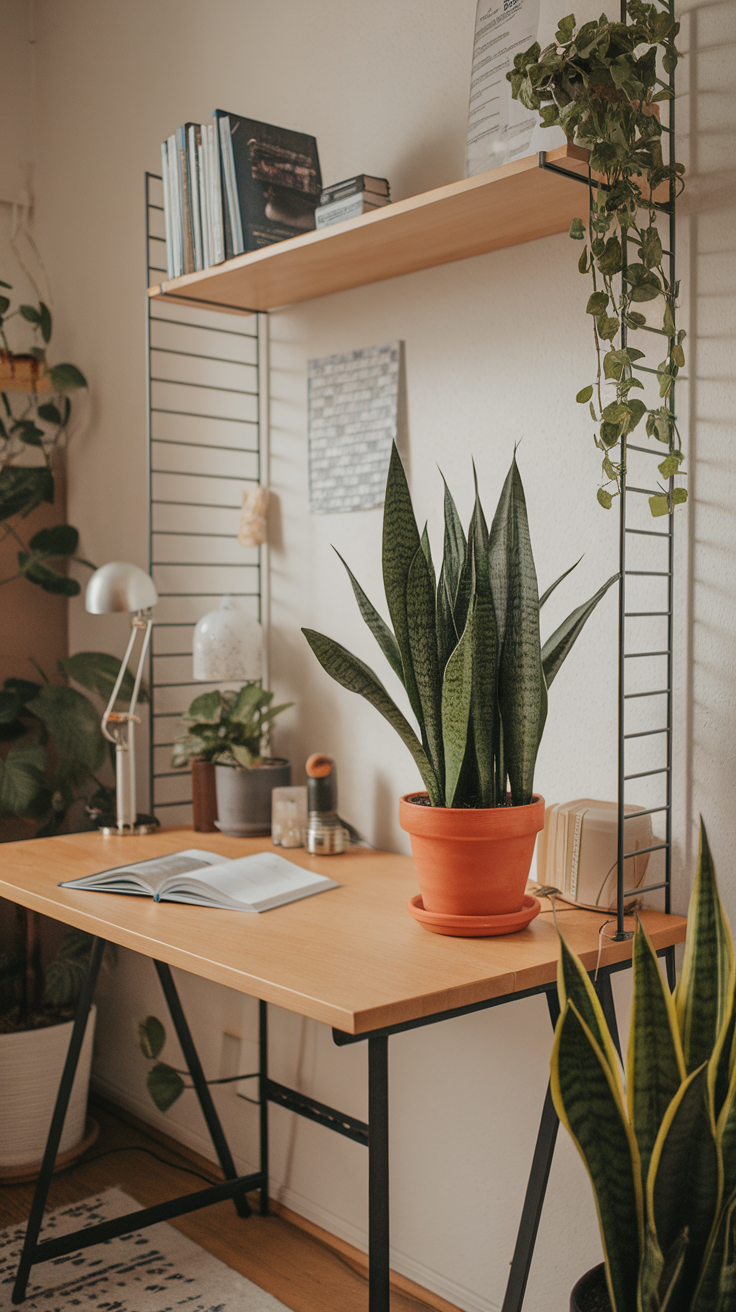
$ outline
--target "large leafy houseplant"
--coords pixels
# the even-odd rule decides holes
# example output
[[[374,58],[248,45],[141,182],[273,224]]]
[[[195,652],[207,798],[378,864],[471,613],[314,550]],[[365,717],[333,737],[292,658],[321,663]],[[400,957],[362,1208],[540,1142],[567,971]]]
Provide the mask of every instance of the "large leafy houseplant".
[[[237,691],[212,690],[196,697],[183,717],[188,731],[174,742],[172,764],[177,768],[185,767],[192,759],[251,768],[261,766],[264,739],[274,718],[294,703],[287,703],[272,707],[273,693],[263,689],[259,683],[248,683]]]
[[[690,903],[684,963],[674,995],[667,988],[645,929],[637,924],[633,955],[633,997],[625,1086],[613,1040],[584,966],[563,940],[557,985],[561,1009],[552,1056],[552,1091],[556,1110],[575,1142],[591,1177],[602,1238],[609,1295],[613,1312],[733,1312],[736,1307],[736,974],[732,938],[720,901],[706,832],[701,820],[701,840],[697,871]]]
[[[675,43],[680,26],[667,8],[640,0],[627,0],[628,22],[609,21],[606,14],[577,28],[574,14],[561,19],[554,42],[542,50],[537,42],[514,59],[514,69],[507,74],[514,98],[541,116],[543,127],[562,127],[570,140],[590,149],[591,188],[587,223],[576,217],[569,230],[572,238],[587,242],[577,266],[593,283],[585,312],[591,316],[597,363],[595,381],[580,390],[576,400],[589,406],[596,428],[595,441],[602,454],[603,480],[597,500],[607,509],[618,492],[625,463],[625,441],[645,418],[647,433],[668,447],[659,469],[664,481],[680,473],[683,459],[673,401],[675,379],[685,363],[683,330],[677,327],[678,284],[671,284],[664,269],[665,252],[657,224],[658,210],[670,208],[682,184],[683,164],[664,161],[658,103],[671,99],[673,93],[660,74],[673,74],[679,58]],[[627,344],[626,333],[645,331],[661,336],[664,357],[654,369],[660,404],[651,406],[638,396],[644,385],[636,373],[645,352]],[[652,515],[666,514],[688,497],[685,489],[671,484],[649,498]],[[640,306],[657,302],[658,314],[650,324]],[[661,203],[662,187],[669,197]]]
[[[309,628],[302,631],[324,669],[342,686],[361,695],[387,719],[410,751],[425,784],[433,808],[498,808],[527,806],[532,802],[535,764],[547,713],[547,692],[593,610],[617,576],[611,577],[590,599],[576,608],[542,645],[540,636],[539,611],[568,570],[539,597],[523,487],[515,455],[489,532],[477,491],[467,537],[447,485],[444,497],[444,552],[438,579],[435,573],[427,529],[420,535],[403,466],[394,445],[387,480],[383,529],[383,579],[393,632],[372,605],[349,568],[348,575],[362,616],[405,689],[419,728],[419,737],[373,671],[336,641]]]
[[[7,376],[5,388],[0,381],[0,542],[10,538],[16,546],[17,571],[0,580],[0,587],[23,577],[49,593],[71,596],[79,595],[81,585],[63,571],[64,564],[73,559],[91,568],[95,567],[77,555],[79,532],[66,523],[41,529],[26,540],[22,521],[42,503],[53,503],[55,494],[54,455],[68,435],[72,411],[71,392],[87,387],[86,378],[76,366],[66,362],[53,366],[47,362],[46,350],[52,334],[52,317],[46,304],[22,305],[12,311],[10,298],[0,292],[0,376]],[[7,334],[8,323],[16,318],[30,330],[34,342],[21,352],[11,350]],[[25,363],[33,366],[33,376],[26,386],[15,377]],[[9,283],[0,282],[0,287],[11,291]]]

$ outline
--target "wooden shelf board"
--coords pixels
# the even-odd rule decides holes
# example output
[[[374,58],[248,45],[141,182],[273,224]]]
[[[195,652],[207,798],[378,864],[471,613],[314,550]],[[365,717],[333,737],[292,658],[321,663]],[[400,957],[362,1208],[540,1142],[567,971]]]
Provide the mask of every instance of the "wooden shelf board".
[[[151,299],[241,313],[264,311],[445,264],[566,231],[573,217],[586,213],[587,197],[579,184],[557,173],[539,168],[537,155],[399,202],[353,219],[236,257],[228,262],[148,288]],[[569,144],[547,153],[548,160],[586,177],[588,152]]]

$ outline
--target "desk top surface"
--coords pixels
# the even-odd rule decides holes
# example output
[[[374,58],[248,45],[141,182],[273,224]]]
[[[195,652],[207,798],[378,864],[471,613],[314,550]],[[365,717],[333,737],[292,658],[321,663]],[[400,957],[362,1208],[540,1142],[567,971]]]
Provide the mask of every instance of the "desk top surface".
[[[417,890],[413,860],[399,855],[356,849],[338,857],[313,858],[301,848],[284,854],[292,861],[338,880],[340,888],[260,914],[213,910],[137,897],[58,888],[59,882],[184,848],[201,847],[233,858],[272,847],[269,839],[236,839],[217,834],[196,834],[189,828],[171,828],[148,837],[123,838],[84,833],[0,845],[0,896],[136,951],[355,1035],[539,986],[554,980],[559,949],[551,914],[540,914],[525,931],[508,936],[482,939],[454,938],[430,933],[410,918],[405,903]],[[596,964],[603,914],[567,909],[559,916],[568,942],[591,970]],[[684,940],[686,919],[652,911],[641,916],[657,949]],[[630,945],[604,938],[600,964],[606,965],[630,958]]]

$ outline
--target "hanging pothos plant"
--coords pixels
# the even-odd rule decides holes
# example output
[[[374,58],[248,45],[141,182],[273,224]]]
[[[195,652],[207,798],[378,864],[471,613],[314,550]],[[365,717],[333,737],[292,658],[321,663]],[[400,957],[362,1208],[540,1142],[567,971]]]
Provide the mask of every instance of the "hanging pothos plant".
[[[538,42],[514,59],[514,69],[507,74],[513,97],[540,114],[544,127],[561,126],[569,139],[590,150],[590,169],[605,185],[591,181],[588,222],[575,218],[569,236],[586,243],[577,267],[593,281],[586,311],[592,318],[597,364],[596,380],[578,392],[577,401],[588,405],[597,429],[594,442],[602,452],[603,481],[597,492],[599,503],[607,509],[620,491],[625,465],[624,441],[645,418],[647,434],[666,445],[669,452],[658,468],[667,486],[650,500],[652,515],[663,515],[688,498],[686,490],[669,482],[681,469],[683,458],[673,404],[673,383],[684,365],[683,330],[676,327],[678,284],[671,285],[664,270],[665,253],[657,226],[656,190],[669,183],[671,204],[683,184],[684,165],[664,163],[657,103],[672,98],[672,89],[659,77],[659,68],[672,75],[679,57],[674,42],[681,25],[657,5],[628,0],[629,23],[610,22],[605,15],[576,29],[574,14],[560,20],[554,43],[541,50]],[[636,393],[644,386],[633,369],[645,353],[628,345],[628,331],[645,330],[661,335],[666,354],[656,369],[660,405],[649,409]],[[645,302],[658,302],[656,323],[649,323],[639,307]],[[606,386],[614,392],[608,401]]]

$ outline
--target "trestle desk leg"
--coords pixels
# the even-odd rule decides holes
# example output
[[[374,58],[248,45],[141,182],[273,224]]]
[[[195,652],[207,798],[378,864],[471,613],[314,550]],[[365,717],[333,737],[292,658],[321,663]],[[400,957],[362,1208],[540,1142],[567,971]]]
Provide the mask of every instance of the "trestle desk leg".
[[[35,1190],[11,1301],[17,1305],[23,1302],[31,1269],[64,1124],[105,944],[102,938],[93,938],[88,968],[78,1001],[71,1035],[40,1171]]]
[[[268,1016],[267,1003],[259,999],[259,1104],[260,1152],[260,1169],[263,1181],[260,1192],[260,1214],[266,1217],[269,1213],[269,1133],[268,1110]]]
[[[207,1084],[173,979],[169,965],[155,960],[155,965],[188,1070],[191,1076],[204,1117],[221,1167],[226,1179],[236,1179],[239,1173],[236,1168]],[[238,1215],[245,1218],[251,1215],[251,1210],[244,1195],[233,1198]]]
[[[676,985],[676,950],[674,944],[666,949],[665,956],[667,979],[670,990],[673,993]]]
[[[369,1312],[389,1312],[390,1302],[389,1226],[389,1108],[388,1085],[388,1036],[379,1036],[368,1039],[369,1165]]]
[[[548,1084],[529,1178],[503,1305],[502,1312],[521,1312],[551,1167],[559,1125],[559,1121],[552,1101],[551,1090]],[[547,1002],[552,1026],[555,1027],[559,1016],[559,1004],[556,991],[547,993]]]

